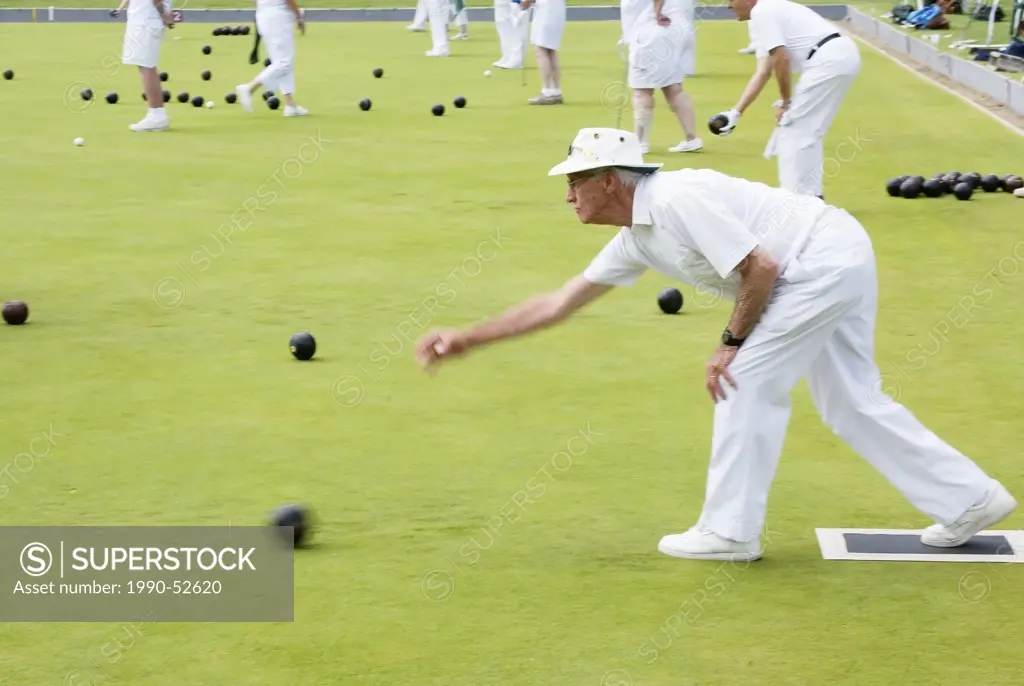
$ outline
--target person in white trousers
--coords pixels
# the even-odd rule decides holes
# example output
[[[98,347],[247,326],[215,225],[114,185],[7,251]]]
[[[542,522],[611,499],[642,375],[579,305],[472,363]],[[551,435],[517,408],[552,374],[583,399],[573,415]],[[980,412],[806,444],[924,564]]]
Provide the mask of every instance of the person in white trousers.
[[[521,0],[520,5],[521,11],[528,12],[531,7],[535,6],[530,33],[530,39],[535,48],[535,53],[540,74],[542,88],[539,96],[529,99],[529,104],[542,105],[558,105],[564,102],[561,87],[561,72],[558,52],[565,27],[567,10],[565,0]]]
[[[431,34],[432,48],[424,53],[429,57],[448,57],[450,53],[449,24],[453,17],[460,31],[450,40],[468,40],[468,17],[463,0],[438,0],[425,0],[429,26]]]
[[[649,136],[653,121],[655,89],[661,89],[666,102],[678,120],[685,136],[683,141],[669,148],[669,152],[693,152],[702,149],[704,143],[696,136],[695,115],[692,99],[683,89],[686,49],[693,39],[692,24],[686,15],[684,4],[689,0],[621,0],[620,15],[624,39],[629,47],[628,85],[633,91],[634,128],[644,153],[649,152]]]
[[[660,164],[645,163],[637,137],[628,131],[590,127],[579,131],[566,160],[549,170],[549,176],[565,175],[569,185],[566,198],[583,224],[622,227],[582,273],[554,291],[539,295],[469,330],[433,330],[420,339],[415,349],[416,362],[433,374],[440,363],[496,342],[554,326],[613,288],[634,284],[649,269],[736,303],[733,313],[707,364],[704,389],[714,403],[713,433],[704,509],[696,525],[684,533],[665,535],[658,544],[660,552],[674,557],[721,560],[759,560],[769,491],[781,454],[791,412],[791,390],[805,376],[815,405],[823,420],[922,513],[936,522],[920,534],[923,545],[954,548],[1011,514],[1017,501],[979,466],[928,430],[906,408],[883,393],[873,350],[878,292],[875,255],[868,233],[853,216],[818,199],[706,169],[659,172]]]
[[[503,69],[523,69],[525,57],[524,53],[529,30],[529,13],[520,11],[519,3],[511,0],[494,0],[494,17],[495,27],[498,34],[501,57],[491,65]]]
[[[414,18],[411,24],[406,27],[408,30],[416,32],[421,32],[425,31],[427,24],[427,17],[426,0],[417,0]]]
[[[124,64],[137,66],[148,106],[147,113],[142,120],[128,127],[134,131],[161,131],[169,128],[169,120],[164,107],[163,94],[157,69],[161,46],[167,30],[174,27],[171,4],[171,0],[123,0],[114,13],[115,17],[127,2],[128,8],[124,38],[122,60]]]
[[[823,197],[823,176],[824,138],[861,67],[860,53],[854,41],[838,32],[835,27],[813,10],[790,0],[730,0],[730,7],[740,21],[749,21],[752,40],[757,49],[758,67],[735,108],[721,114],[729,120],[718,135],[727,135],[733,131],[741,116],[756,99],[775,72],[781,97],[774,106],[777,123],[764,154],[765,158],[778,157],[778,185],[794,192]],[[801,74],[794,88],[792,81],[794,73]]]
[[[281,94],[285,102],[284,117],[305,116],[309,111],[298,105],[294,99],[295,85],[295,58],[296,52],[294,32],[296,28],[305,36],[305,21],[295,0],[258,0],[255,14],[257,29],[267,48],[271,63],[250,82],[236,87],[238,101],[246,111],[252,112],[252,94],[259,88],[264,86],[268,89]]]

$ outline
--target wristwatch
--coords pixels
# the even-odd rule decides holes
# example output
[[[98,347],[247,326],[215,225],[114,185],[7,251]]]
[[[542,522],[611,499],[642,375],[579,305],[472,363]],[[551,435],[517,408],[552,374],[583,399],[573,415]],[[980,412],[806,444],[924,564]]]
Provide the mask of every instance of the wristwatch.
[[[723,333],[721,339],[724,345],[732,347],[741,347],[747,338],[736,338],[733,334],[727,327]]]

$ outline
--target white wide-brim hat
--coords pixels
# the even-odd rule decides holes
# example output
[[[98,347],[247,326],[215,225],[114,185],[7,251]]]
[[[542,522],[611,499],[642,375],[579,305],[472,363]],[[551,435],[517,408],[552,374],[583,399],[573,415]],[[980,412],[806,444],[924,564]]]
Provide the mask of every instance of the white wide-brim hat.
[[[585,128],[580,130],[570,146],[567,159],[550,170],[548,176],[557,176],[606,167],[620,167],[647,173],[655,171],[663,166],[661,163],[644,163],[643,153],[637,136],[633,132],[611,128]]]

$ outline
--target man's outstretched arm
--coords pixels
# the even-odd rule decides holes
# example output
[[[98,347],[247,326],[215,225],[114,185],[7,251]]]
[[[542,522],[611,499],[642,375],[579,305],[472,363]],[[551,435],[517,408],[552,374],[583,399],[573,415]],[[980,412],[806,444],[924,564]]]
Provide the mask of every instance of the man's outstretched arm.
[[[464,353],[471,349],[504,339],[521,336],[551,326],[564,320],[576,311],[611,290],[615,286],[593,283],[581,275],[570,280],[561,289],[535,296],[508,310],[499,316],[465,331],[434,331],[421,338],[417,345],[416,354],[422,365],[427,366],[445,357],[454,356]]]

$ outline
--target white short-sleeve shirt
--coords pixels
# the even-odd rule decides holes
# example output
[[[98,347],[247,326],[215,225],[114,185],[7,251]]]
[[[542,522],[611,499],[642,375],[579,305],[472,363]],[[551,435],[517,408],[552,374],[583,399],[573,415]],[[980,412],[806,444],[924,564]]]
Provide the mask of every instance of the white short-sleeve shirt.
[[[761,183],[735,178],[709,169],[685,169],[671,172],[656,172],[638,182],[634,195],[632,226],[623,228],[590,263],[583,275],[589,282],[617,286],[632,286],[648,268],[699,289],[716,293],[726,300],[735,301],[741,279],[736,269],[753,248],[760,246],[778,262],[781,270],[806,246],[827,206],[817,197],[796,194]]]
[[[620,14],[623,36],[628,42],[634,42],[639,30],[658,26],[654,11],[653,2],[649,0],[621,0]],[[691,0],[665,0],[662,10],[663,14],[671,19],[673,23],[684,24],[691,20],[686,14],[686,3]],[[686,28],[681,26],[677,30],[683,30]]]
[[[256,0],[256,5],[257,11],[265,12],[272,10],[287,10],[289,9],[285,0]]]
[[[162,23],[162,17],[156,8],[152,0],[129,0],[126,17],[126,21],[135,23],[142,22],[153,22]],[[165,11],[172,12],[172,0],[164,0]]]
[[[758,60],[764,57],[773,49],[779,46],[784,46],[790,54],[793,72],[802,72],[804,64],[811,49],[822,39],[829,35],[837,32],[836,27],[807,6],[788,0],[759,0],[750,13],[749,28],[752,42],[756,44]]]

